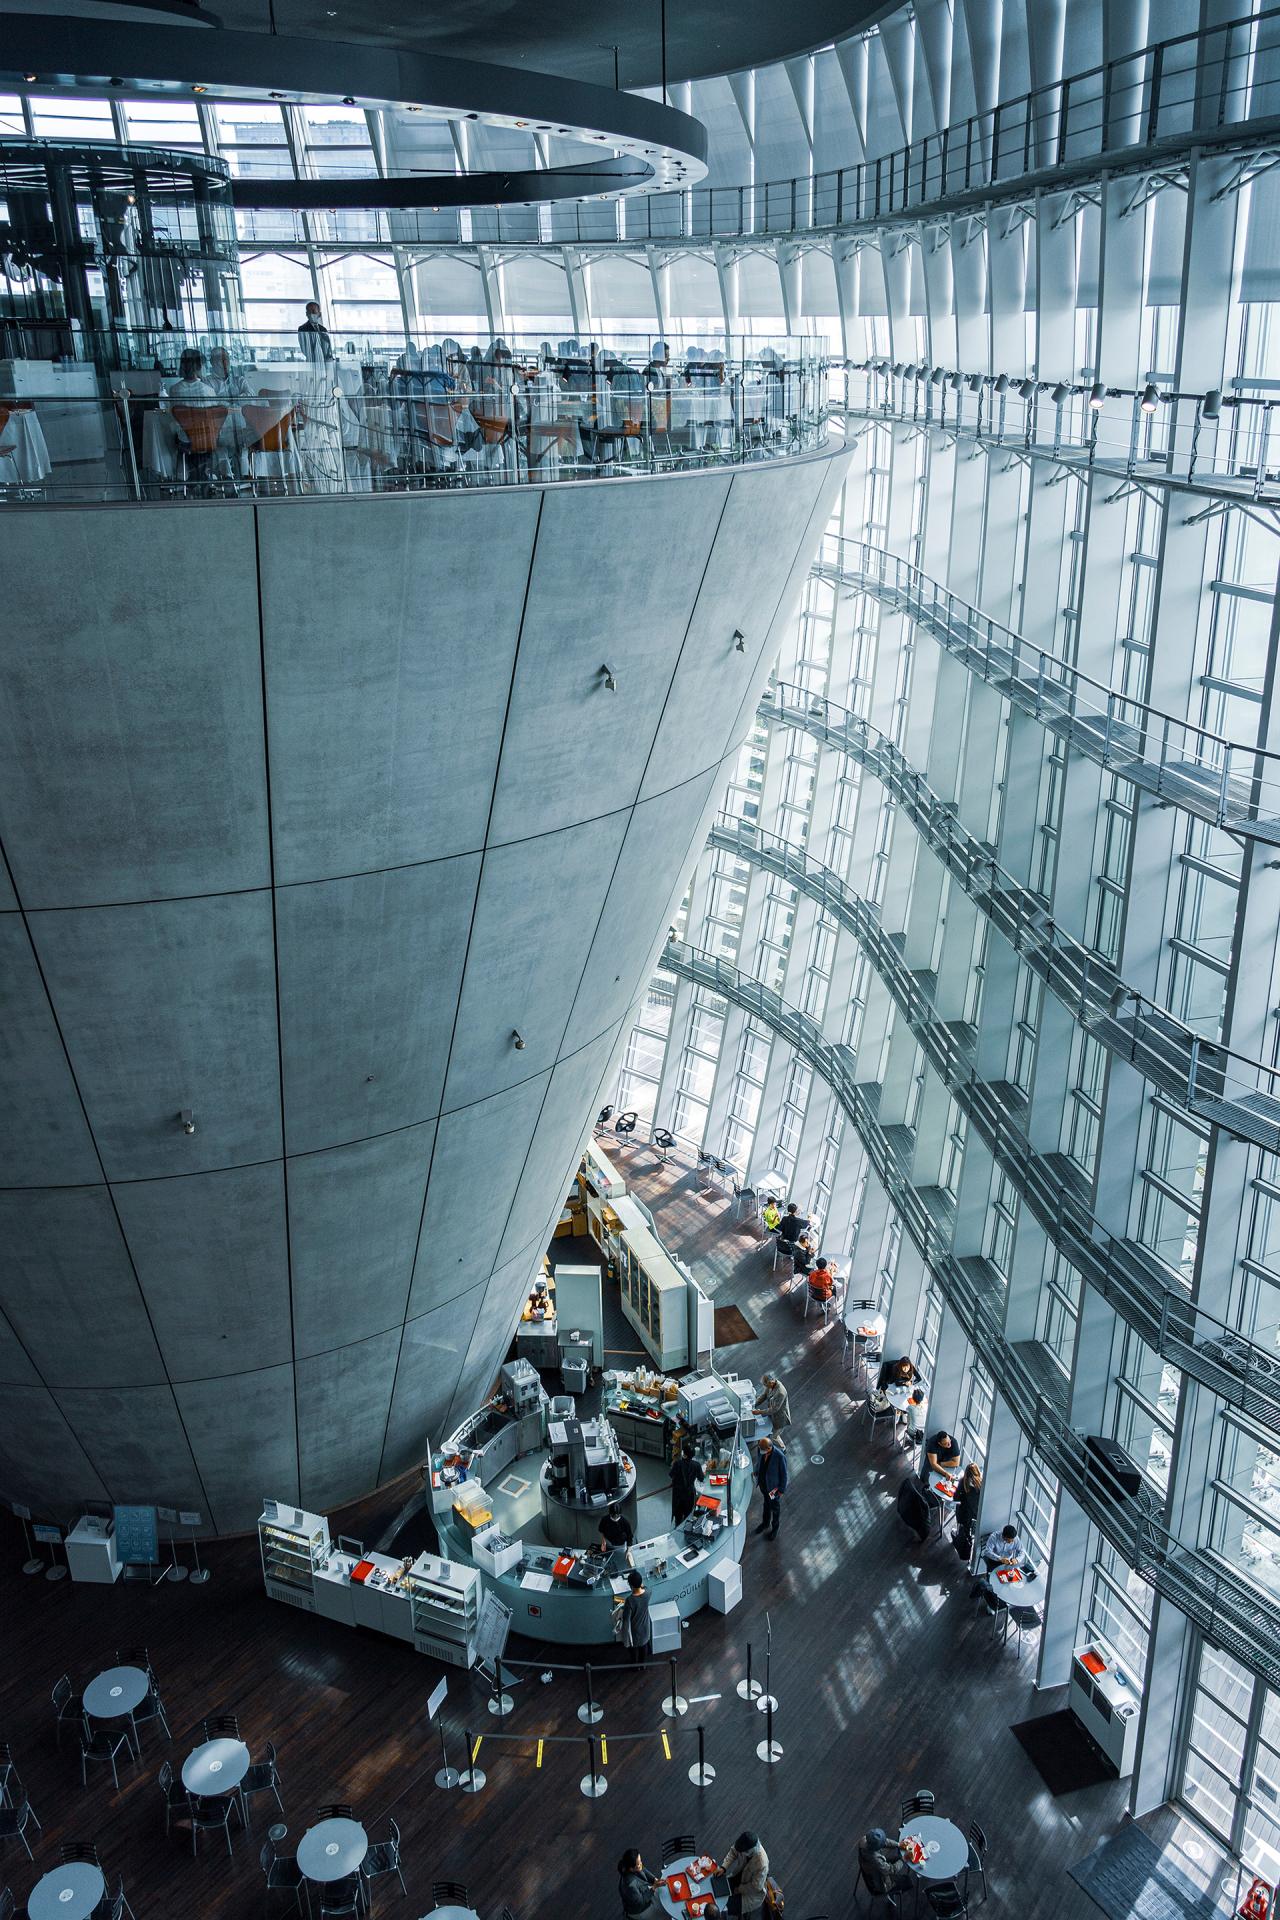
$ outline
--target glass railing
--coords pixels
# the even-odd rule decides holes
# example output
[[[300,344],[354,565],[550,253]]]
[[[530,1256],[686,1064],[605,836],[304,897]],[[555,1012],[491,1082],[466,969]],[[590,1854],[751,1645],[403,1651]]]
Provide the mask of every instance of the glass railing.
[[[1236,742],[1116,691],[1032,643],[950,591],[910,563],[866,542],[826,537],[818,570],[843,584],[865,590],[891,608],[903,611],[1003,696],[1091,758],[1149,792],[1228,830],[1280,840],[1280,756],[1245,742]]]
[[[190,359],[176,378],[148,368],[108,375],[76,360],[56,367],[18,360],[0,367],[13,393],[0,393],[0,503],[235,498],[241,495],[400,492],[427,488],[527,484],[686,470],[806,453],[825,444],[828,419],[826,366],[815,350],[803,347],[790,357],[755,345],[652,355],[628,360],[615,350],[549,357],[489,341],[485,358],[400,352],[391,367],[318,359],[310,365],[251,360]]]
[[[559,203],[547,207],[421,208],[385,213],[368,210],[301,213],[247,209],[237,214],[243,241],[280,245],[318,239],[367,243],[449,244],[615,242],[708,238],[830,229],[910,214],[952,197],[988,190],[1056,169],[1070,170],[1160,144],[1218,143],[1240,138],[1280,118],[1280,74],[1275,66],[1276,15],[1258,13],[1161,41],[1010,99],[883,156],[846,168],[750,184],[692,188],[686,191]]]

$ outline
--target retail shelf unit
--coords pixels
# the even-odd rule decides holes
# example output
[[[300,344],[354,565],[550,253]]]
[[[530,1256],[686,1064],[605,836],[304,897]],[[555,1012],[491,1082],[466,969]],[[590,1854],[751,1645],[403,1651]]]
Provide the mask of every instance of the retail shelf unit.
[[[264,1583],[268,1596],[307,1611],[315,1612],[314,1571],[327,1559],[330,1549],[329,1529],[326,1518],[275,1502],[267,1502],[258,1524],[261,1558]]]
[[[474,1663],[481,1586],[480,1575],[473,1569],[423,1553],[414,1563],[407,1580],[412,1603],[414,1644],[416,1649],[450,1665],[468,1668]]]

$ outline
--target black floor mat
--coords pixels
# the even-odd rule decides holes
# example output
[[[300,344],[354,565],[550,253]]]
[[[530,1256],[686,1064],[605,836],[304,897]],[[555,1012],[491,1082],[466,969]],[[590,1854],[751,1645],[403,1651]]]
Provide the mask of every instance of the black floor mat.
[[[1066,1709],[1012,1726],[1011,1730],[1037,1769],[1052,1795],[1056,1797],[1117,1777],[1115,1770],[1088,1738],[1073,1714]]]

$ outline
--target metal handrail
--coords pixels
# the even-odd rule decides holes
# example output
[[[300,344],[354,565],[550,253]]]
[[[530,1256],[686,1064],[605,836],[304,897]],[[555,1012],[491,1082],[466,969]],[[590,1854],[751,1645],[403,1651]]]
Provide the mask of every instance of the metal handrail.
[[[727,961],[672,940],[663,951],[659,967],[717,994],[752,1015],[789,1043],[827,1084],[855,1128],[876,1174],[965,1334],[1031,1446],[1129,1566],[1188,1617],[1207,1638],[1274,1686],[1280,1685],[1280,1604],[1202,1548],[1182,1542],[1158,1519],[1149,1497],[1116,1498],[1091,1465],[1083,1436],[1069,1427],[1064,1406],[1049,1390],[1021,1344],[1009,1341],[1003,1328],[1002,1300],[980,1284],[976,1263],[956,1257],[949,1234],[903,1168],[877,1113],[878,1087],[854,1080],[855,1054],[848,1048],[825,1040],[817,1023]]]
[[[759,183],[702,187],[602,202],[559,203],[549,208],[475,208],[468,216],[473,243],[624,242],[713,239],[846,228],[919,213],[951,197],[980,196],[1013,182],[1069,170],[1097,157],[1113,168],[1125,158],[1179,140],[1193,145],[1214,142],[1233,129],[1259,129],[1280,115],[1280,81],[1258,80],[1249,72],[1257,28],[1268,16],[1257,13],[1167,39],[1021,94],[884,155],[846,167]],[[455,244],[462,230],[456,213],[417,211],[415,233],[406,229],[407,214],[397,212],[397,239],[426,244]],[[300,217],[290,226],[281,212],[241,214],[243,239],[280,242],[303,234]],[[329,215],[334,239],[370,240],[370,213]]]
[[[791,683],[780,683],[762,697],[759,716],[802,731],[858,761],[889,790],[947,870],[1037,976],[1111,1054],[1126,1061],[1197,1117],[1268,1151],[1280,1151],[1280,1071],[1198,1035],[1167,1010],[1126,984],[1113,967],[1056,923],[1045,902],[999,863],[994,849],[960,824],[955,804],[941,799],[889,738],[863,718]]]
[[[1268,1351],[1241,1330],[1196,1306],[1146,1247],[1105,1230],[1067,1170],[1031,1147],[1023,1122],[997,1084],[978,1077],[971,1047],[939,1014],[930,994],[904,960],[898,941],[883,928],[879,910],[804,850],[733,816],[720,815],[708,837],[708,845],[731,852],[786,881],[850,931],[891,994],[929,1060],[1055,1246],[1151,1348],[1241,1410],[1280,1434],[1280,1350]]]
[[[1236,742],[1117,691],[1034,644],[941,585],[915,565],[866,542],[827,536],[815,572],[821,577],[874,594],[884,605],[907,613],[974,674],[1071,745],[1140,787],[1226,830],[1248,835],[1263,827],[1269,836],[1280,831],[1280,755],[1250,743]]]
[[[1166,391],[1152,382],[1128,389],[1091,381],[974,372],[880,360],[846,363],[846,409],[852,418],[889,421],[1052,462],[1066,470],[1094,471],[1155,486],[1171,486],[1242,505],[1280,501],[1280,398],[1242,391]]]

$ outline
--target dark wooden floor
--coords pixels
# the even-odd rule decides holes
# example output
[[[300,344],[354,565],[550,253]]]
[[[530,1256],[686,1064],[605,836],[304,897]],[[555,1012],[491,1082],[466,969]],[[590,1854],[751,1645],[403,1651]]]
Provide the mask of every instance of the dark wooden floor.
[[[255,1539],[213,1546],[211,1583],[106,1589],[23,1578],[16,1523],[0,1532],[0,1724],[44,1826],[30,1866],[20,1846],[7,1848],[0,1875],[21,1901],[66,1838],[93,1837],[109,1874],[122,1873],[137,1916],[250,1916],[262,1911],[257,1849],[272,1816],[259,1800],[251,1840],[239,1835],[231,1863],[210,1838],[193,1861],[185,1829],[165,1840],[156,1771],[166,1755],[181,1760],[204,1713],[233,1710],[250,1745],[278,1742],[290,1847],[327,1799],[351,1800],[373,1830],[393,1814],[401,1827],[409,1900],[381,1881],[374,1911],[407,1919],[429,1909],[434,1878],[467,1881],[484,1920],[507,1903],[521,1920],[615,1915],[614,1861],[624,1845],[638,1845],[655,1861],[664,1837],[685,1830],[718,1851],[746,1824],[761,1831],[794,1919],[851,1913],[857,1835],[877,1821],[891,1828],[903,1793],[928,1786],[948,1816],[981,1819],[990,1837],[992,1907],[1027,1920],[1086,1920],[1097,1913],[1064,1872],[1121,1822],[1124,1789],[1112,1783],[1054,1801],[1008,1727],[1061,1705],[1061,1693],[1035,1694],[1030,1663],[992,1650],[987,1627],[972,1616],[964,1573],[947,1543],[918,1548],[896,1523],[892,1497],[903,1465],[854,1418],[837,1335],[802,1322],[780,1294],[749,1230],[735,1226],[723,1202],[701,1199],[687,1170],[642,1173],[651,1156],[636,1148],[627,1171],[671,1247],[689,1259],[720,1304],[737,1303],[760,1337],[724,1356],[754,1378],[771,1363],[790,1384],[797,1465],[780,1542],[748,1538],[744,1603],[727,1618],[703,1612],[687,1630],[680,1679],[686,1696],[721,1695],[700,1707],[717,1780],[703,1791],[688,1782],[693,1737],[682,1727],[668,1762],[659,1745],[664,1674],[619,1672],[602,1681],[610,1792],[593,1802],[578,1791],[587,1757],[575,1711],[584,1689],[573,1675],[524,1685],[500,1746],[476,1682],[451,1673],[446,1726],[457,1757],[465,1724],[483,1730],[488,1786],[475,1798],[436,1790],[438,1748],[423,1708],[441,1669],[398,1644],[293,1613],[262,1595]],[[48,1691],[63,1670],[80,1686],[112,1659],[117,1643],[148,1643],[174,1730],[173,1748],[152,1728],[118,1795],[98,1776],[83,1793],[73,1751],[56,1752]],[[734,1694],[749,1638],[761,1658],[769,1617],[782,1763],[768,1768],[755,1757],[763,1721]],[[401,1484],[342,1517],[344,1528],[372,1540],[407,1493]],[[1220,1879],[1215,1855],[1195,1839],[1184,1865],[1202,1884]],[[1189,1832],[1171,1811],[1145,1821],[1156,1840],[1177,1842]],[[549,1736],[540,1770],[534,1767],[537,1734]]]

